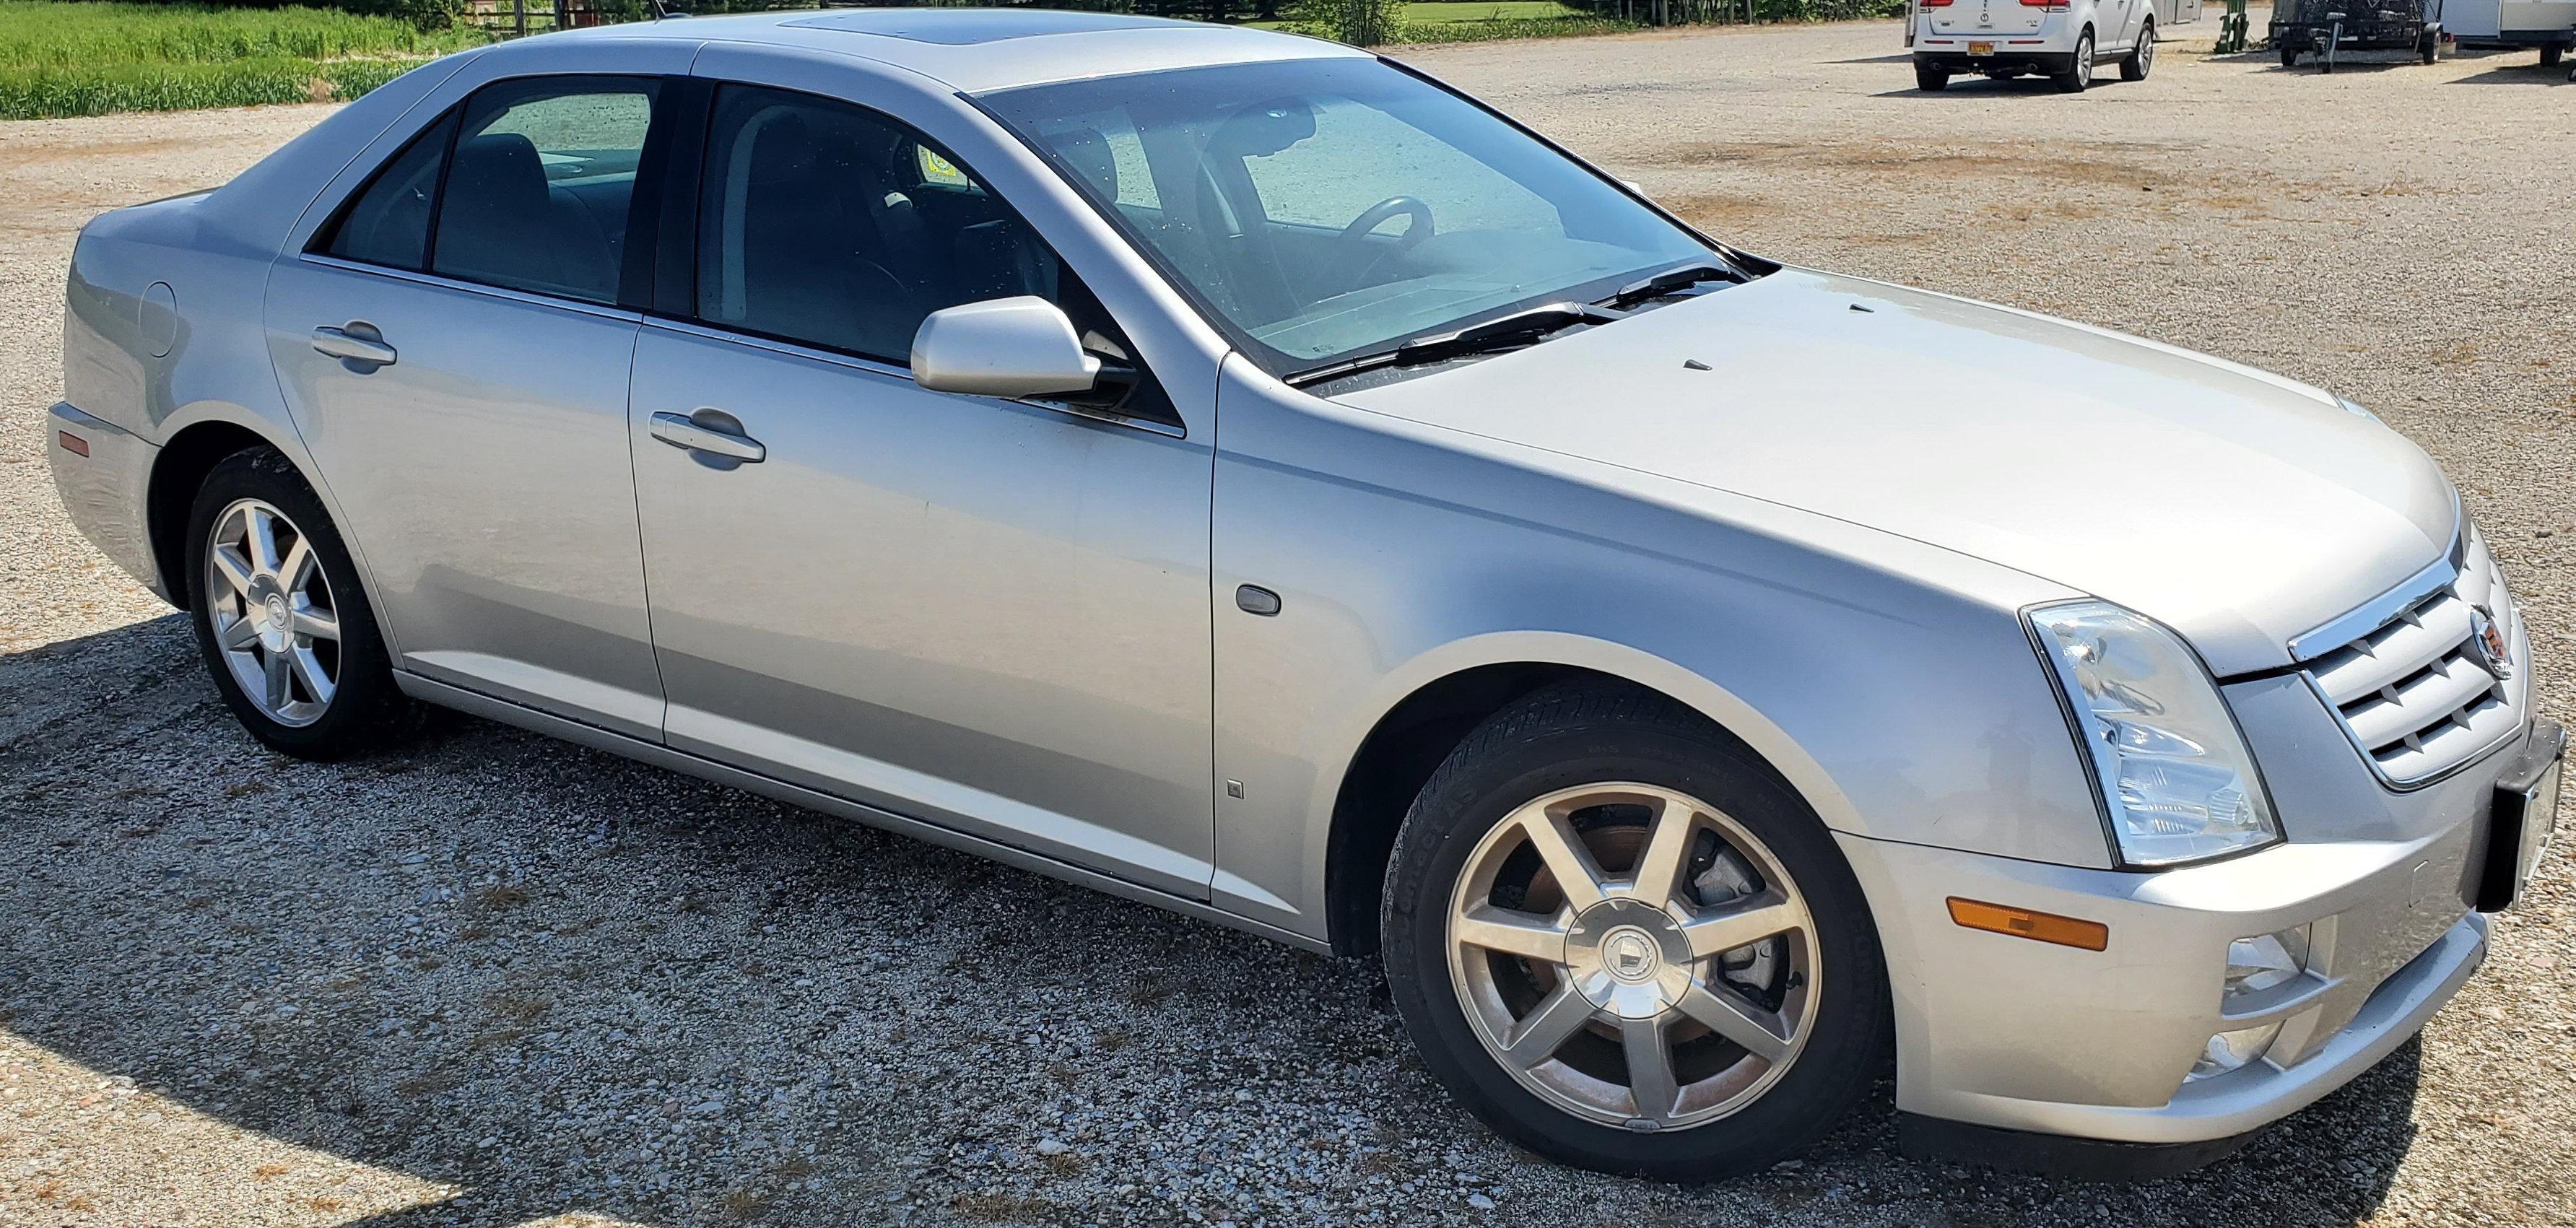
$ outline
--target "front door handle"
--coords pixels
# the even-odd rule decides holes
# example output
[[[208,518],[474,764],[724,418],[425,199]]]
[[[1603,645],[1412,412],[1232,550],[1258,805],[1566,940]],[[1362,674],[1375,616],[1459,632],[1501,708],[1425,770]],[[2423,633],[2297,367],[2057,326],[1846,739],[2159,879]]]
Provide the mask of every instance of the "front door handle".
[[[312,347],[318,352],[347,362],[379,367],[395,363],[398,356],[396,349],[382,340],[381,335],[370,326],[354,323],[346,328],[328,326],[316,327],[312,333]]]
[[[650,431],[654,437],[670,445],[695,452],[706,453],[745,463],[758,463],[765,460],[766,450],[763,444],[742,434],[712,428],[683,415],[657,411],[651,416]]]

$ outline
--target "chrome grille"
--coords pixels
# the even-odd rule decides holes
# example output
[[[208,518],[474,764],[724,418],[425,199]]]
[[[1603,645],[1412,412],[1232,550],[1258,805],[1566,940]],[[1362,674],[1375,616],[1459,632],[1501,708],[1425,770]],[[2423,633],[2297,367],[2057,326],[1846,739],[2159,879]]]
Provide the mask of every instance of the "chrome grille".
[[[2398,787],[2427,783],[2510,739],[2521,724],[2525,685],[2514,678],[2528,669],[2528,651],[2518,616],[2497,565],[2473,524],[2444,581],[2401,604],[2394,614],[2354,639],[2318,652],[2306,662],[2306,673],[2328,704],[2335,709],[2352,740],[2385,781]],[[2500,678],[2484,664],[2472,631],[2480,614],[2496,623],[2508,650],[2509,677]]]

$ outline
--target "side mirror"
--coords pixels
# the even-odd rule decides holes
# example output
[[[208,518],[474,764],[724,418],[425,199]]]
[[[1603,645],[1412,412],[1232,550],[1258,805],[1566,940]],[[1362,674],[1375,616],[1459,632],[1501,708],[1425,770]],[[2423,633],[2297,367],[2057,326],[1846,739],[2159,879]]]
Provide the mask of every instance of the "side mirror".
[[[935,391],[1007,398],[1077,395],[1092,392],[1101,379],[1103,362],[1085,351],[1068,316],[1055,304],[1034,296],[1017,296],[958,305],[931,313],[917,330],[910,357],[912,377],[921,387]]]

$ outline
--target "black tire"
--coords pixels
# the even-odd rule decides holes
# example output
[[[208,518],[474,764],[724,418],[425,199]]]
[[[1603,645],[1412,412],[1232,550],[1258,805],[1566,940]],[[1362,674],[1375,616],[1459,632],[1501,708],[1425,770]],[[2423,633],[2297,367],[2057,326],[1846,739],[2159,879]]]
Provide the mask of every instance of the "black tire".
[[[1709,1181],[1756,1171],[1813,1144],[1866,1095],[1889,1061],[1889,980],[1861,887],[1813,810],[1744,748],[1689,709],[1651,692],[1602,686],[1563,686],[1520,700],[1474,729],[1426,784],[1402,823],[1388,869],[1381,923],[1390,993],[1427,1066],[1463,1105],[1503,1136],[1543,1156],[1578,1167],[1678,1181]],[[1489,1054],[1460,1004],[1448,962],[1447,919],[1453,891],[1483,839],[1524,802],[1560,789],[1613,780],[1680,791],[1727,813],[1765,844],[1803,896],[1816,931],[1818,1000],[1807,1041],[1769,1090],[1729,1115],[1676,1130],[1637,1131],[1582,1118],[1535,1095]]]
[[[419,731],[426,711],[399,690],[392,675],[388,652],[346,549],[315,493],[285,456],[265,447],[249,449],[222,460],[209,472],[194,501],[187,530],[185,564],[187,606],[205,664],[228,708],[257,740],[280,753],[311,760],[335,760],[382,749]],[[217,639],[207,565],[217,518],[239,500],[256,499],[276,508],[305,539],[329,588],[338,627],[335,692],[310,724],[289,724],[272,717],[245,690],[226,663]]]
[[[2428,66],[2437,62],[2439,51],[2439,36],[2427,31],[2419,38],[2418,51],[2420,62]]]
[[[2285,69],[2295,67],[2299,53],[2295,48],[2287,47],[2281,47],[2279,51],[2280,62]]]
[[[2081,33],[2066,70],[2051,77],[2051,82],[2059,92],[2074,93],[2083,92],[2089,88],[2095,43],[2092,31],[2088,29]]]
[[[2118,63],[2121,80],[2128,82],[2138,82],[2147,79],[2153,65],[2155,32],[2153,21],[2144,22],[2136,47]]]
[[[2539,65],[2545,68],[2555,66],[2561,62],[2566,49],[2563,45],[2553,44],[2541,47],[2539,53]]]
[[[1946,89],[1951,75],[1946,69],[1938,66],[1919,63],[1913,67],[1918,89],[1924,92],[1940,92]]]

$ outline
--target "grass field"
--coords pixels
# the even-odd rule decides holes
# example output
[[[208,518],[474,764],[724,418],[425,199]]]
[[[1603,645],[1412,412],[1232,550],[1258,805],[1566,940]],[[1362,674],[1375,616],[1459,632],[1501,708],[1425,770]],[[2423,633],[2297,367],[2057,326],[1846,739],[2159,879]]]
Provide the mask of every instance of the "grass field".
[[[427,35],[403,21],[308,8],[224,9],[193,5],[0,0],[0,118],[60,117],[121,111],[201,108],[353,97],[385,82],[425,57],[480,42],[485,36],[467,29]]]
[[[1400,6],[1395,42],[1411,44],[1471,41],[1502,38],[1550,37],[1611,32],[1635,28],[1635,24],[1586,13],[1553,0],[1418,0]],[[1298,22],[1286,21],[1249,23],[1272,28],[1302,28]]]

